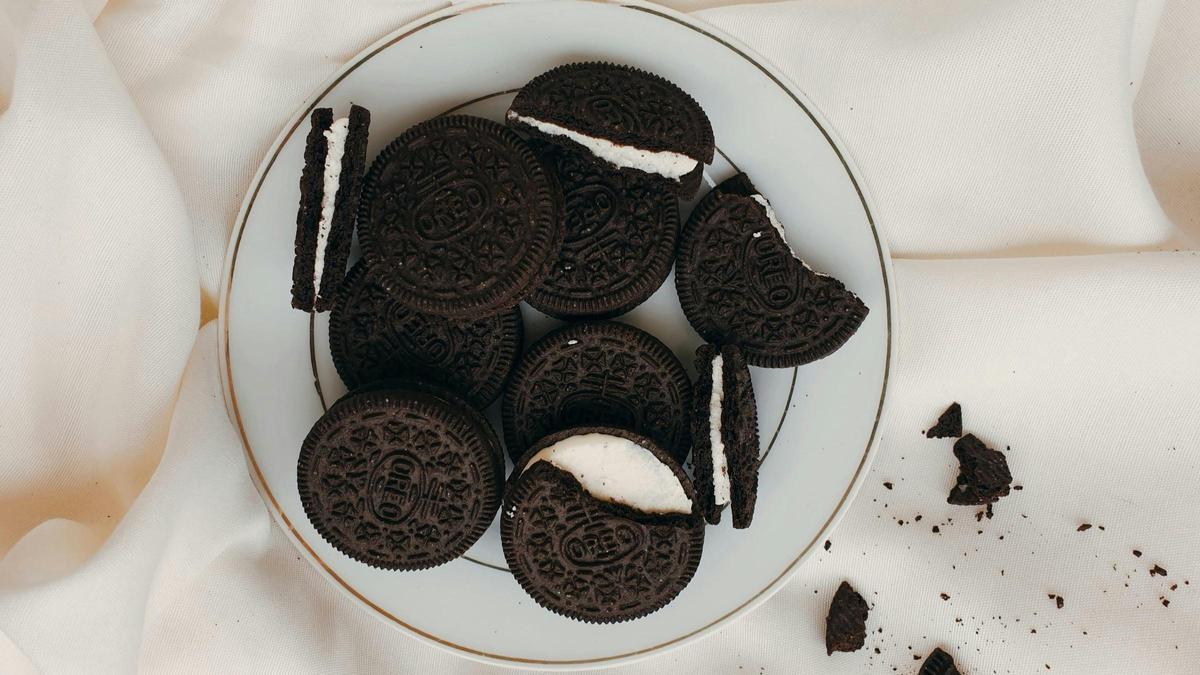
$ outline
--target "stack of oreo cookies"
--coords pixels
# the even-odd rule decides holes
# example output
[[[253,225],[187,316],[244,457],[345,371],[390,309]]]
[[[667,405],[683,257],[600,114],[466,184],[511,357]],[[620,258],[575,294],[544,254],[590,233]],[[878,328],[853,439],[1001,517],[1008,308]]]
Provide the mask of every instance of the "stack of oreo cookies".
[[[681,228],[680,201],[695,196],[715,149],[711,124],[696,100],[662,77],[626,66],[583,62],[558,67],[530,81],[514,99],[503,124],[462,114],[437,117],[412,127],[384,147],[366,170],[367,111],[356,106],[340,121],[327,108],[314,111],[305,156],[297,229],[292,305],[309,313],[330,310],[329,344],[336,369],[350,392],[318,419],[302,445],[297,466],[300,498],[313,527],[337,550],[368,565],[395,570],[426,569],[458,558],[481,536],[503,505],[500,528],[505,558],[516,580],[541,606],[573,619],[603,623],[636,619],[667,605],[691,580],[703,551],[705,521],[716,524],[728,505],[737,529],[750,526],[758,488],[759,450],[756,406],[749,367],[796,366],[829,354],[853,334],[867,310],[839,281],[811,270],[788,247],[774,211],[744,175],[721,184],[706,196]],[[697,384],[673,351],[649,333],[612,319],[641,304],[662,286],[674,266],[680,300],[689,321],[707,342],[696,355]],[[525,349],[521,302],[566,323]],[[481,412],[498,399],[502,424],[498,434]],[[347,272],[354,231],[363,255]],[[683,467],[693,451],[694,480]],[[514,468],[505,480],[505,448]]]

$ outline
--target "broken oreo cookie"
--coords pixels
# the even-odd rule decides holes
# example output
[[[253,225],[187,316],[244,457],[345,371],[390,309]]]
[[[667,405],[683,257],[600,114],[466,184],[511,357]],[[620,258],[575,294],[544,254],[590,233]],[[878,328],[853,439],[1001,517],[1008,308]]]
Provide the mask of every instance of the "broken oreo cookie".
[[[940,415],[935,425],[926,432],[927,438],[958,438],[962,436],[962,413],[960,403],[954,402]]]
[[[716,344],[737,344],[750,364],[763,367],[792,367],[813,361],[835,352],[858,330],[869,309],[837,279],[814,271],[800,259],[784,239],[783,228],[767,201],[742,173],[716,187],[698,204],[682,232],[675,279],[680,303],[689,322],[707,341]]]
[[[843,581],[839,586],[832,600],[826,621],[826,638],[827,654],[832,655],[834,651],[847,652],[856,651],[864,645],[866,631],[865,626],[869,610],[867,603],[860,594],[853,589],[848,582]]]
[[[954,662],[954,659],[946,652],[939,648],[935,648],[931,654],[926,658],[919,671],[918,675],[961,675]]]
[[[990,504],[1009,494],[1012,477],[1004,454],[988,447],[972,434],[967,434],[956,442],[953,450],[960,463],[960,474],[947,499],[948,503],[956,505],[979,505]]]

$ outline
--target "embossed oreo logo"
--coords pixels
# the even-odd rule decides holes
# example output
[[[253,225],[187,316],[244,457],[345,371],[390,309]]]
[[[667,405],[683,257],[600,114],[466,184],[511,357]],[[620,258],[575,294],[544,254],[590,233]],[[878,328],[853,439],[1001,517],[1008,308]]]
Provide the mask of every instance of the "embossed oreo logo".
[[[746,248],[744,272],[746,280],[760,302],[770,310],[785,310],[797,300],[800,288],[798,270],[799,264],[786,248],[778,243],[775,238],[764,232],[762,236],[749,238]]]
[[[444,241],[463,234],[477,224],[490,206],[489,190],[480,182],[471,178],[462,178],[452,185],[433,190],[422,195],[413,211],[413,225],[421,237],[428,241]]]
[[[618,198],[615,192],[607,185],[593,184],[579,187],[565,195],[566,211],[568,215],[566,244],[568,245],[583,239],[593,239],[613,218],[617,210]]]
[[[641,528],[623,520],[613,517],[600,517],[602,518],[581,523],[570,530],[561,540],[562,555],[573,564],[580,567],[589,567],[609,564],[627,557],[643,547],[644,533]]]
[[[374,515],[383,522],[394,524],[402,522],[413,510],[419,501],[424,474],[421,464],[409,454],[402,452],[394,452],[384,457],[375,467],[370,474],[367,498],[369,507]]]
[[[635,111],[627,107],[620,101],[608,94],[596,94],[586,98],[583,103],[584,110],[600,118],[609,128],[628,130],[634,130],[638,128],[638,117]]]

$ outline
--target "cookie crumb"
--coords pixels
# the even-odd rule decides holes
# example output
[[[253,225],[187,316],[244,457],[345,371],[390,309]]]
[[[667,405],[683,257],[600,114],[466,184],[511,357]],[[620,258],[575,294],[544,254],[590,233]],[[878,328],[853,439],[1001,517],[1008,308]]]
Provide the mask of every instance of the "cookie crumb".
[[[957,438],[962,436],[962,418],[961,407],[959,403],[953,402],[939,417],[934,426],[927,430],[925,434],[927,438]]]
[[[893,489],[893,483],[885,481],[884,483],[883,481],[883,485],[886,489],[891,490]]]
[[[1153,576],[1157,575],[1160,576],[1166,576],[1168,571],[1156,564],[1149,571],[1150,575]]]
[[[1083,532],[1088,530],[1092,528],[1092,525],[1088,523],[1082,523],[1077,528],[1077,532]]]

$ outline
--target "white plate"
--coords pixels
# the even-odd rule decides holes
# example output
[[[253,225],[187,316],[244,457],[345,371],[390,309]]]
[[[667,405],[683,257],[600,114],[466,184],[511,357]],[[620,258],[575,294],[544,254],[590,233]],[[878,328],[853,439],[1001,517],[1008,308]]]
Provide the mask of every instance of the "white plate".
[[[814,107],[776,71],[735,40],[696,20],[653,5],[555,1],[452,7],[397,30],[352,59],[294,115],[262,164],[243,205],[227,258],[221,305],[221,365],[229,411],[243,438],[250,470],[270,510],[308,560],[367,609],[413,636],[471,658],[498,664],[562,668],[627,662],[693,640],[756,606],[779,588],[835,522],[866,472],[886,391],[892,332],[889,258],[850,165]],[[352,100],[372,110],[369,155],[414,123],[452,109],[499,119],[514,91],[537,74],[562,63],[593,59],[636,65],[674,81],[700,101],[712,121],[721,156],[705,175],[709,185],[733,173],[731,161],[749,174],[778,210],[794,248],[813,266],[838,276],[872,311],[856,335],[834,355],[796,370],[753,370],[763,443],[772,449],[762,471],[754,525],[751,529],[709,528],[702,562],[691,584],[667,608],[637,621],[601,627],[565,619],[538,607],[504,570],[496,524],[462,559],[423,573],[399,573],[374,570],[337,552],[316,534],[304,515],[297,492],[295,464],[301,441],[324,407],[344,391],[327,353],[327,314],[314,321],[289,307],[294,223],[308,114],[316,104],[345,111]],[[654,297],[621,320],[647,329],[665,341],[689,367],[699,338],[683,319],[670,278]],[[536,339],[555,323],[525,305],[528,339]]]

